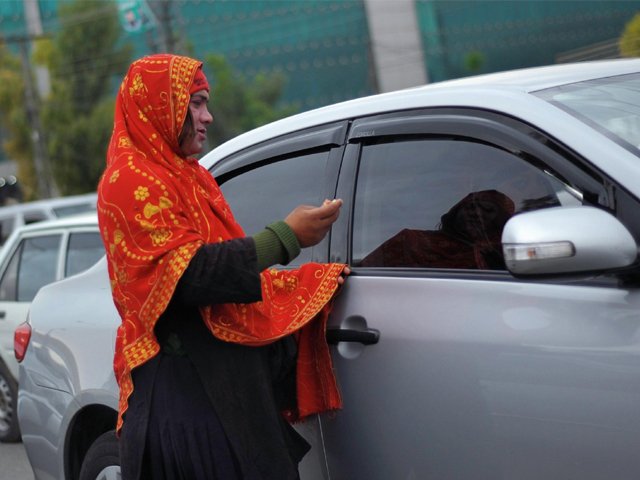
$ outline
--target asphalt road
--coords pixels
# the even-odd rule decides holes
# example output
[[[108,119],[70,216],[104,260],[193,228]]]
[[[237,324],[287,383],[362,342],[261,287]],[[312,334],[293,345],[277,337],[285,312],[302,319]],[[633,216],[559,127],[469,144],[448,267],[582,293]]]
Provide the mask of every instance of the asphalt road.
[[[0,480],[33,480],[34,477],[30,466],[22,443],[11,443],[13,444],[0,443]]]

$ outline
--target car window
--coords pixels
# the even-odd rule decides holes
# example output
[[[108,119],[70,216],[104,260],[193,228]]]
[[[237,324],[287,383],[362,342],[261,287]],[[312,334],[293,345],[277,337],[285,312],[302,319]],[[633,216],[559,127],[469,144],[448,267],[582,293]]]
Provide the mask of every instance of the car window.
[[[103,242],[98,232],[77,232],[70,234],[67,250],[65,269],[65,276],[69,276],[83,271],[87,269],[97,262],[105,253]]]
[[[84,204],[70,205],[53,207],[52,209],[56,217],[65,217],[75,215],[81,213],[95,211],[96,207],[94,203],[86,203]]]
[[[17,291],[16,300],[23,302],[30,302],[41,287],[56,280],[57,263],[58,263],[61,235],[57,234],[53,234],[39,237],[27,238],[22,241],[22,246],[20,250],[20,258],[17,279]]]
[[[16,301],[17,297],[17,289],[18,269],[24,243],[20,243],[20,244],[12,255],[2,276],[2,280],[0,282],[0,301]]]
[[[240,174],[224,182],[221,187],[235,217],[248,235],[254,234],[262,230],[268,224],[278,220],[282,220],[297,206],[301,204],[319,205],[322,201],[324,175],[329,152],[325,151],[306,154],[267,164]],[[299,265],[311,260],[311,249],[304,249],[291,265]]]
[[[373,267],[418,267],[472,269],[504,269],[500,239],[505,222],[517,212],[554,206],[580,204],[580,199],[556,178],[509,152],[486,144],[454,139],[408,139],[367,145],[362,148],[354,210],[352,257],[354,265]]]
[[[12,232],[14,227],[15,221],[15,216],[12,216],[0,219],[0,245],[4,243]]]
[[[50,218],[45,211],[37,211],[29,211],[23,213],[24,224],[29,224],[39,222]]]

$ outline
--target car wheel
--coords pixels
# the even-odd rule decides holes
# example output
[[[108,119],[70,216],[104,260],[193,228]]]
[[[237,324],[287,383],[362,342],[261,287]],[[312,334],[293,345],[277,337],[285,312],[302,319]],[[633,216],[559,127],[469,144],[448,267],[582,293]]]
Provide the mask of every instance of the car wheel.
[[[18,386],[15,380],[4,363],[0,359],[0,442],[16,442],[20,440],[21,436],[18,424],[17,409],[17,402]]]
[[[80,473],[80,480],[121,480],[120,462],[118,441],[114,431],[109,431],[98,437],[89,449],[84,459]]]

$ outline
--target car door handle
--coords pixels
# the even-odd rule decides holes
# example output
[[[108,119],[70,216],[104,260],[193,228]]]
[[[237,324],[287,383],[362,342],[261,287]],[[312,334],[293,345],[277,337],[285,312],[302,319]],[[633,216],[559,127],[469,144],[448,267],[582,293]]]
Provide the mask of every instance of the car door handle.
[[[378,343],[380,336],[380,331],[376,329],[354,330],[356,329],[327,328],[326,337],[328,344],[334,345],[340,342],[356,342],[365,345],[370,345]]]
[[[6,312],[4,311],[0,311],[0,320],[6,319],[5,318],[6,316]]]

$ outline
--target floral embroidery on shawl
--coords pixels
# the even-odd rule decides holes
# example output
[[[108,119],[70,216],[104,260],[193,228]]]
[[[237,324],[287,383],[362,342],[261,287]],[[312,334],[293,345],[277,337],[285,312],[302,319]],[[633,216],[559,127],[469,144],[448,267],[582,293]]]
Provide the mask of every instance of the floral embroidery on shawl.
[[[122,320],[117,332],[114,371],[121,391],[117,429],[121,428],[123,415],[133,388],[131,371],[157,354],[160,348],[153,330],[158,319],[166,308],[182,275],[196,251],[204,244],[241,237],[245,235],[235,220],[215,180],[195,159],[181,157],[178,138],[188,110],[190,87],[202,62],[186,57],[161,54],[142,58],[131,65],[118,93],[114,117],[114,128],[107,155],[107,165],[98,189],[98,210],[101,234],[106,247],[109,273],[114,301]],[[333,374],[324,332],[329,303],[337,289],[337,279],[345,266],[336,264],[308,264],[295,271],[268,270],[262,273],[263,301],[252,304],[222,304],[202,309],[202,317],[212,334],[223,340],[248,345],[263,345],[295,332],[299,341],[298,386],[299,416],[340,407],[341,401]]]

